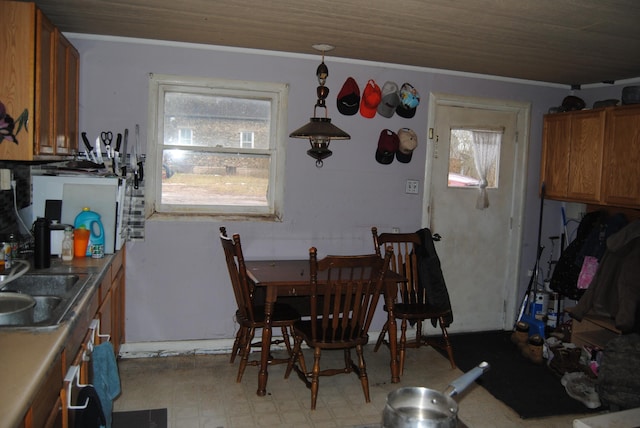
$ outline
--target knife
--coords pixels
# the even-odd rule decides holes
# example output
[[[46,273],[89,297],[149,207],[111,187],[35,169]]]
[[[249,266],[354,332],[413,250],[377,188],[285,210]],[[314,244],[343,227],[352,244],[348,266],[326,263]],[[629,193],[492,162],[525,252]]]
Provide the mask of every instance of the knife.
[[[119,165],[119,157],[120,149],[122,141],[122,134],[118,133],[117,136],[116,146],[113,155],[112,171],[115,175],[119,173],[118,163]]]
[[[131,164],[134,177],[134,189],[139,189],[139,185],[138,166],[139,168],[138,159],[138,152],[139,130],[139,126],[137,123],[135,126],[135,140],[133,145],[132,156],[131,154],[130,164]]]
[[[81,135],[84,143],[87,150],[87,158],[94,163],[97,163],[93,151],[93,147],[90,145],[86,132],[82,132]]]
[[[128,136],[128,129],[125,129],[124,134],[124,138],[123,149],[122,153],[121,174],[126,179],[127,168],[127,164]]]
[[[104,167],[103,157],[102,156],[100,144],[100,137],[97,137],[96,140],[95,155],[96,153],[96,163],[100,164]]]

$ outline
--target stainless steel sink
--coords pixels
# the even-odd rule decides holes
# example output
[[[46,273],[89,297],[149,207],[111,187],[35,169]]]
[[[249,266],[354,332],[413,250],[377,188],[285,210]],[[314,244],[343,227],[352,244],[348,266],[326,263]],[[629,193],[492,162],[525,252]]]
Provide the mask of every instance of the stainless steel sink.
[[[6,325],[0,324],[0,329],[11,328],[47,328],[59,325],[83,293],[90,277],[90,274],[46,274],[28,273],[17,278],[3,286],[2,281],[4,279],[0,275],[0,286],[3,292],[16,292],[29,295],[36,300],[32,319],[20,323],[16,325]]]

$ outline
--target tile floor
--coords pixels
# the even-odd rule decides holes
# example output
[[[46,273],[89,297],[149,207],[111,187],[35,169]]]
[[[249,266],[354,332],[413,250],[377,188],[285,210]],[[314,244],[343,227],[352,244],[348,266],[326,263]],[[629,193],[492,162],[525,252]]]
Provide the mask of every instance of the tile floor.
[[[283,378],[285,365],[270,366],[266,397],[256,396],[258,367],[248,366],[241,383],[235,383],[238,363],[230,364],[228,354],[187,355],[170,357],[123,359],[118,362],[123,393],[114,402],[114,411],[168,408],[168,428],[183,428],[320,427],[364,427],[379,426],[383,407],[388,393],[402,386],[424,386],[441,391],[454,379],[463,373],[458,370],[452,370],[447,360],[431,348],[412,349],[408,351],[404,377],[399,384],[391,384],[388,363],[388,351],[383,348],[375,354],[372,345],[368,345],[365,351],[370,384],[371,403],[365,403],[358,378],[353,374],[321,378],[316,411],[310,411],[310,392],[294,373],[287,381]],[[525,421],[482,388],[474,384],[457,398],[460,407],[459,417],[469,427],[503,427],[570,428],[576,415],[571,415]],[[323,361],[342,359],[342,353],[323,352]],[[305,353],[308,365],[313,355]]]

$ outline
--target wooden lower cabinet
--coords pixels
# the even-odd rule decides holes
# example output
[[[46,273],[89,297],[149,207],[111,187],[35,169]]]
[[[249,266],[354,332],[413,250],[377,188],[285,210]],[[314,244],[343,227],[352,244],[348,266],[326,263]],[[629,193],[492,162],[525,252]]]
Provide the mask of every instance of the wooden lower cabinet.
[[[40,389],[33,402],[32,406],[25,417],[24,424],[24,428],[42,428],[66,427],[63,423],[63,409],[62,400],[60,392],[60,385],[63,384],[63,354],[60,354],[56,359],[43,385]]]
[[[583,317],[582,321],[573,320],[572,325],[571,342],[578,347],[589,346],[593,346],[604,349],[609,341],[622,333],[616,328],[611,318],[593,314],[588,314]],[[570,307],[566,310],[570,313]]]
[[[107,339],[105,335],[109,335],[117,357],[125,336],[124,321],[125,261],[124,248],[115,255],[98,288],[83,310],[66,340],[65,347],[56,359],[24,418],[21,428],[67,428],[75,426],[74,420],[75,410],[68,408],[68,403],[76,404],[78,389],[76,380],[72,381],[71,389],[67,388],[69,384],[65,379],[71,368],[77,365],[80,385],[91,383],[90,356],[92,345],[98,344]]]

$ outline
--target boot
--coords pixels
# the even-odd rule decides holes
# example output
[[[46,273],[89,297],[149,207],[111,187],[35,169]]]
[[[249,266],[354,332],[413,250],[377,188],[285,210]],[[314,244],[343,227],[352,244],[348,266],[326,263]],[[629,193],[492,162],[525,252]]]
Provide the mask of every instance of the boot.
[[[529,339],[527,345],[522,348],[522,355],[529,359],[535,364],[542,364],[544,360],[543,357],[543,347],[544,341],[539,334],[533,334]]]
[[[528,323],[522,321],[518,321],[516,325],[515,331],[511,334],[511,341],[518,346],[520,350],[527,345],[528,340],[529,336],[529,327]]]

